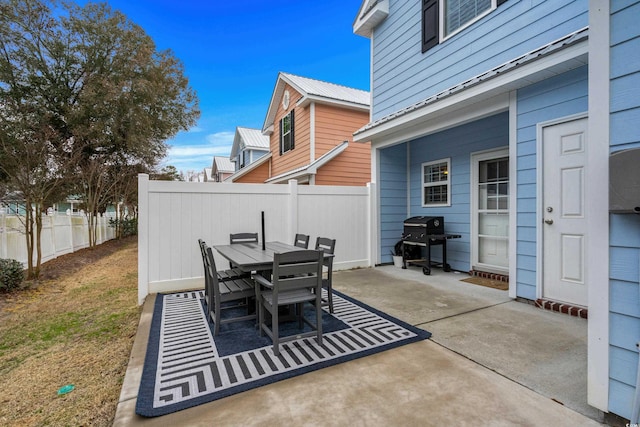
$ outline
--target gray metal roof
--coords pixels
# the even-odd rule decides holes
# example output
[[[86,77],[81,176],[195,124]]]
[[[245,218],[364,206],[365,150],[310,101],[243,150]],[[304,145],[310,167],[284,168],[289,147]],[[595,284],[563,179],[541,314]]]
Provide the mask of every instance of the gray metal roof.
[[[304,94],[342,101],[349,102],[366,106],[370,106],[370,95],[368,91],[348,87],[336,84],[313,79],[299,76],[287,73],[281,73],[293,86],[299,88]]]
[[[215,168],[216,172],[234,172],[235,168],[234,164],[231,161],[228,157],[214,156],[213,161],[213,165]]]
[[[438,93],[421,101],[371,122],[355,132],[354,135],[367,131],[388,122],[448,97],[457,93],[484,82],[536,60],[572,45],[587,40],[589,31],[588,27],[584,27],[557,40],[525,54],[463,82]]]
[[[259,129],[254,129],[241,127],[237,127],[237,131],[243,141],[246,148],[250,148],[263,149],[269,150],[270,146],[270,140],[268,136],[263,135]]]

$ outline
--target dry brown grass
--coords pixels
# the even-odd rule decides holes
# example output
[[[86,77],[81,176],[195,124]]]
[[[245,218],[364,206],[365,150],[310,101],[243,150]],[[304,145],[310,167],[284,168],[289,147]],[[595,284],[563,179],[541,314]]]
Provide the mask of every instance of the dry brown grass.
[[[0,425],[23,426],[106,426],[112,423],[140,314],[137,304],[137,240],[129,240],[106,243],[94,251],[86,250],[60,258],[44,265],[44,276],[54,278],[39,283],[31,289],[5,297],[0,308],[0,381],[3,388],[0,399]],[[57,396],[58,388],[71,383],[76,389],[65,395]]]

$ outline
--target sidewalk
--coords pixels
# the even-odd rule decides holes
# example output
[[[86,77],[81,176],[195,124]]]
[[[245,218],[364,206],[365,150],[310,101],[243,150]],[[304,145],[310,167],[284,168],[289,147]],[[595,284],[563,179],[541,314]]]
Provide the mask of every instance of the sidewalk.
[[[334,273],[334,288],[389,314],[434,333],[431,339],[337,365],[162,417],[145,419],[134,414],[135,400],[141,374],[154,297],[147,298],[113,426],[175,425],[196,426],[222,425],[226,426],[275,424],[355,426],[400,425],[538,426],[599,425],[603,414],[586,404],[586,320],[544,311],[510,299],[505,292],[461,282],[462,275],[435,270],[433,276],[424,276],[420,269],[403,270],[391,266],[372,269],[362,269]]]

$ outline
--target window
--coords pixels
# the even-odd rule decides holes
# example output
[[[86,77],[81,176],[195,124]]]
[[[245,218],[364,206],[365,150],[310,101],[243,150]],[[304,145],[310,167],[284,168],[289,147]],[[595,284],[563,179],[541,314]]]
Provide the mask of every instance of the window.
[[[238,169],[241,169],[250,164],[250,151],[245,149],[238,154],[238,165],[239,165]]]
[[[437,45],[447,37],[468,25],[488,12],[503,4],[507,0],[422,0],[422,51],[423,53]]]
[[[294,110],[292,110],[280,120],[280,153],[281,155],[285,153],[294,149]]]
[[[427,207],[440,206],[450,206],[450,159],[444,159],[432,162],[423,163],[422,167],[423,199],[423,206]]]
[[[443,0],[444,8],[443,12],[444,30],[444,35],[445,37],[449,35],[481,15],[488,11],[492,8],[492,0]]]

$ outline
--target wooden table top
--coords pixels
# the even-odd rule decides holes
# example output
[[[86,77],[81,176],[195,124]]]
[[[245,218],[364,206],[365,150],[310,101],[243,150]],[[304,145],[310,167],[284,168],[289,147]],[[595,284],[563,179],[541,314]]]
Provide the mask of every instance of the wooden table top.
[[[266,242],[264,251],[261,243],[241,243],[225,245],[214,245],[213,248],[217,250],[222,256],[230,261],[243,271],[252,271],[269,270],[273,267],[274,253],[280,253],[305,249],[280,242]]]

